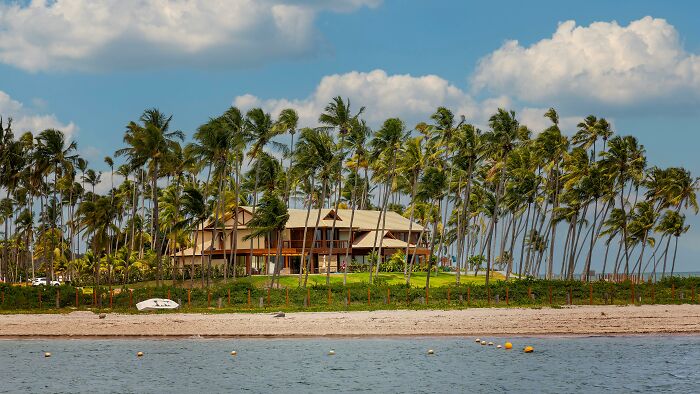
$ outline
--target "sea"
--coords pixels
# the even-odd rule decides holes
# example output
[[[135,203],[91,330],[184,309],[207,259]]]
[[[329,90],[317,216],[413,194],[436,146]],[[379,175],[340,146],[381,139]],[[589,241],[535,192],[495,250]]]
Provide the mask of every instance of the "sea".
[[[379,393],[483,393],[502,392],[525,393],[672,393],[700,393],[700,336],[652,336],[575,337],[480,337],[494,346],[482,345],[467,337],[432,337],[309,339],[103,339],[0,340],[0,392],[5,393],[276,393],[374,392]],[[507,341],[513,342],[513,350],[497,349]],[[533,353],[523,353],[524,346],[533,346]]]

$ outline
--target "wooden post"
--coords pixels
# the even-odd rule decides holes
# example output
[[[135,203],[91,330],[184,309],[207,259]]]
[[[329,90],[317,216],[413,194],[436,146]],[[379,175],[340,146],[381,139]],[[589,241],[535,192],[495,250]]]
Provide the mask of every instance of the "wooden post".
[[[634,283],[632,280],[630,283],[631,294],[631,298],[632,304],[635,304],[635,294]]]
[[[167,294],[167,299],[171,299],[171,291],[172,290],[168,289]]]
[[[490,288],[491,287],[487,286],[487,301],[490,306],[491,300],[491,295]]]
[[[5,294],[3,290],[0,294],[1,299],[0,303],[3,304],[4,304]]]
[[[406,290],[406,304],[408,305],[410,304],[410,300],[409,295],[410,290],[408,287]]]
[[[572,305],[573,303],[572,288],[570,285],[569,290],[569,305]]]
[[[56,292],[56,297],[55,301],[56,307],[58,310],[60,307],[60,287]]]
[[[548,295],[549,303],[551,306],[552,302],[552,290],[551,286],[548,286]]]
[[[653,303],[655,303],[655,286],[652,284],[651,292],[652,302]]]
[[[506,305],[509,305],[509,289],[510,288],[506,287]]]
[[[350,295],[350,291],[348,288],[347,293],[347,306],[349,307],[351,302]]]
[[[448,286],[447,293],[447,302],[449,306],[451,299],[450,289]]]
[[[387,288],[387,304],[391,304],[391,299],[390,288]]]
[[[191,307],[191,289],[188,289],[187,295],[188,303],[188,307]]]
[[[331,304],[331,291],[330,286],[327,290],[327,302],[330,307]]]
[[[247,296],[247,304],[250,309],[251,303],[251,291],[252,290],[248,289]]]
[[[470,293],[471,287],[468,287],[467,290],[467,305],[470,305]]]
[[[230,307],[231,301],[230,288],[228,289],[227,290],[227,302]]]
[[[593,291],[592,284],[589,283],[589,305],[592,305],[593,303]]]
[[[289,290],[288,288],[284,289],[286,290],[285,301],[285,305],[288,306],[289,304]]]
[[[38,300],[39,308],[43,307],[42,306],[42,298],[41,289],[39,289],[38,292]]]
[[[96,306],[97,302],[97,287],[93,288],[93,307]]]
[[[79,305],[79,298],[78,291],[79,291],[76,287],[75,292],[75,307],[77,308]]]
[[[426,287],[426,305],[430,304],[429,303],[429,289],[430,288]]]
[[[311,289],[307,288],[307,307],[310,307],[310,290]],[[313,262],[312,263],[313,265]]]
[[[110,289],[110,295],[109,308],[112,309],[113,307],[113,289]]]
[[[207,296],[208,300],[207,306],[209,307],[207,308],[211,307],[211,292],[208,290]]]
[[[269,306],[271,303],[271,288],[268,288],[267,297],[267,305]]]
[[[129,292],[129,306],[132,306],[133,304],[133,290],[130,289]],[[188,296],[189,298],[189,295]]]
[[[531,287],[528,287],[528,299],[531,300],[532,298]]]
[[[371,305],[371,291],[369,287],[367,289],[367,295],[368,305]]]
[[[672,299],[675,300],[675,284],[672,284],[672,289],[671,287],[672,293]]]
[[[696,286],[694,286],[692,292],[692,302],[695,302],[696,292]]]

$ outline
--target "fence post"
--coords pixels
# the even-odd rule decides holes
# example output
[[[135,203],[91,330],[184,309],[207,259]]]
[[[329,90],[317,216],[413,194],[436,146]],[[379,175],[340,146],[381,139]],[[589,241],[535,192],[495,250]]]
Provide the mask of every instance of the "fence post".
[[[0,303],[3,304],[4,304],[5,294],[3,290],[0,294],[1,299]]]
[[[510,288],[506,287],[506,305],[509,305],[509,289]]]
[[[447,302],[449,306],[451,299],[450,289],[448,286],[447,293]]]
[[[231,288],[227,289],[227,302],[230,307],[231,302],[230,289]]]
[[[552,302],[552,290],[551,286],[548,286],[548,295],[549,303],[551,306]]]
[[[652,304],[656,303],[655,302],[655,286],[656,285],[652,284],[651,293],[652,300]]]
[[[307,307],[310,307],[310,290],[307,286]]]
[[[696,286],[694,286],[692,292],[692,302],[695,302],[696,290]]]
[[[78,291],[79,291],[76,287],[75,292],[75,307],[78,308],[79,304],[79,300]]]
[[[97,305],[97,289],[95,286],[93,289],[93,307]]]
[[[631,294],[631,299],[633,306],[635,303],[635,293],[634,282],[632,281],[630,282]]]
[[[367,289],[367,299],[368,305],[371,305],[371,291],[369,287]]]
[[[387,304],[391,304],[391,298],[390,289],[388,286],[387,291]]]
[[[491,300],[491,295],[490,286],[487,286],[487,301],[490,306]]]
[[[285,299],[285,305],[288,306],[289,304],[289,288],[284,289],[286,290]]]
[[[267,305],[269,306],[271,303],[271,288],[268,288],[267,297]]]
[[[55,298],[56,305],[56,309],[59,309],[60,307],[60,287],[56,292],[56,300]]]
[[[347,306],[349,307],[351,302],[350,295],[350,291],[351,290],[347,289]]]
[[[167,294],[167,299],[171,299],[171,291],[172,290],[168,289]]]
[[[430,288],[426,287],[426,305],[430,304],[429,303],[429,289]]]
[[[327,302],[330,307],[331,304],[331,291],[330,286],[327,290]]]
[[[251,306],[251,291],[252,290],[248,289],[247,294],[247,305],[249,309]]]
[[[191,307],[191,289],[188,289],[187,293],[187,297],[188,307]]]
[[[470,305],[470,295],[471,287],[468,287],[467,290],[467,305]]]
[[[675,302],[675,284],[672,284],[671,291],[672,289],[672,298]]]
[[[592,284],[589,283],[589,305],[592,305],[593,303],[593,291]]]
[[[110,289],[110,295],[109,308],[112,309],[113,307],[113,291],[114,290]],[[169,296],[168,298],[170,298]]]
[[[409,294],[410,289],[408,287],[406,290],[406,301],[407,307],[410,303]]]
[[[207,307],[210,308],[211,306],[211,292],[212,291],[208,290],[207,295]]]
[[[133,304],[133,290],[131,289],[129,289],[129,306],[132,306]],[[188,294],[188,300],[189,298],[189,292]]]
[[[42,298],[41,289],[39,289],[38,292],[38,298],[39,308],[43,307],[42,306]]]

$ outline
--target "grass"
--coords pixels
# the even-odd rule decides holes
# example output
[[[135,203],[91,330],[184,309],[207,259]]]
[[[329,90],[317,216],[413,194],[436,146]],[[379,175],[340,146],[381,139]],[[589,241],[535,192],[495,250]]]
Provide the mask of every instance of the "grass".
[[[264,275],[253,276],[227,280],[217,279],[213,281],[213,285],[221,285],[236,282],[251,282],[257,287],[266,287],[269,282],[269,277]],[[441,273],[437,275],[431,274],[430,287],[433,288],[447,286],[455,283],[455,275],[450,273]],[[378,276],[380,282],[390,285],[396,285],[406,283],[402,272],[380,272]],[[352,284],[369,282],[369,273],[364,272],[360,273],[348,273],[347,282]],[[469,275],[461,275],[460,283],[465,284],[483,285],[486,278],[482,275],[477,276]],[[414,272],[411,276],[411,281],[412,287],[425,287],[427,272]],[[285,287],[294,288],[298,286],[298,275],[282,275],[280,278],[280,286]],[[310,274],[307,283],[309,286],[326,284],[326,274]],[[156,281],[145,281],[127,285],[131,288],[141,288],[156,287]],[[339,284],[343,282],[343,273],[331,273],[330,278],[331,284]],[[502,280],[506,278],[503,275],[495,271],[492,275],[492,280]],[[194,279],[194,288],[201,288],[201,279]],[[167,280],[163,282],[167,285],[172,285],[173,280]],[[189,287],[189,281],[186,281],[185,287]]]

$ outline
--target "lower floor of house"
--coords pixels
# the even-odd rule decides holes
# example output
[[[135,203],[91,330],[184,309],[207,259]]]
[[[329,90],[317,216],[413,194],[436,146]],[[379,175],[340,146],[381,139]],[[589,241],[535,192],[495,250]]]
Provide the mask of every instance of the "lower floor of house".
[[[228,262],[228,267],[244,275],[263,275],[273,273],[280,263],[280,274],[298,274],[302,269],[303,261],[309,258],[309,253],[304,253],[304,259],[300,251],[283,249],[279,263],[277,259],[277,249],[244,249],[235,251],[218,250],[206,251],[204,255],[190,256],[174,255],[175,261],[179,268],[185,270],[194,270],[209,264],[210,255],[212,267],[220,269]],[[310,273],[343,272],[347,264],[349,268],[356,266],[369,265],[372,249],[368,250],[353,250],[347,253],[345,249],[331,255],[326,249],[318,252],[314,251],[310,260]],[[416,264],[428,257],[429,249],[417,248],[409,250],[409,256],[415,253]],[[400,250],[393,248],[382,249],[382,254],[385,260]]]

